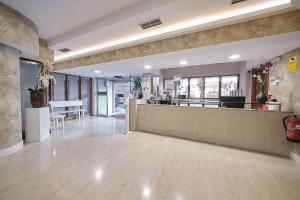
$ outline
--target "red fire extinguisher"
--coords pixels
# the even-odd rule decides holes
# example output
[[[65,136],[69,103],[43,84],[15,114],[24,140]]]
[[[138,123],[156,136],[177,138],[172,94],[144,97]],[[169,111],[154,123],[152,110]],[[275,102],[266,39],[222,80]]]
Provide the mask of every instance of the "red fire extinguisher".
[[[285,129],[287,132],[287,139],[288,141],[297,143],[300,142],[300,118],[298,116],[294,115],[292,116],[288,116],[283,119],[283,125]]]

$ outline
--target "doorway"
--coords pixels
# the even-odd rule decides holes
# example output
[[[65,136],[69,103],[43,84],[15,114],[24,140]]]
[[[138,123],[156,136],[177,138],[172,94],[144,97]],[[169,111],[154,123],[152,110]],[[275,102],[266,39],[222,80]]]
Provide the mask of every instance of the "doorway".
[[[107,80],[101,79],[97,79],[97,115],[100,116],[104,117],[108,117],[108,95]]]
[[[130,82],[113,82],[113,116],[117,116],[124,117],[125,115],[125,93],[129,93],[130,91]]]

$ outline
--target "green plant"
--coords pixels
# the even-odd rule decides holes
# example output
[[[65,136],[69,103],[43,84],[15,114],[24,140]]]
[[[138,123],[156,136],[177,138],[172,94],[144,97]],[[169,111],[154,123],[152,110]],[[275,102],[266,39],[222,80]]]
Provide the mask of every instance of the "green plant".
[[[133,85],[133,92],[135,96],[141,95],[142,93],[142,78],[139,76],[135,76],[132,81]]]

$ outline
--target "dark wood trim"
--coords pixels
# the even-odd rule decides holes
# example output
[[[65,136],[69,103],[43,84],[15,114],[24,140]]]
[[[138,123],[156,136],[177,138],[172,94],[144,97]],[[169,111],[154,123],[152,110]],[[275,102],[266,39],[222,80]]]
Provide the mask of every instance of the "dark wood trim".
[[[188,81],[188,85],[187,98],[190,98],[190,80],[191,78],[189,76]]]
[[[78,80],[78,96],[79,100],[83,100],[82,91],[83,87],[82,89],[82,77],[79,77]],[[80,106],[80,109],[83,109],[83,106]],[[83,114],[85,113],[81,113],[81,115]]]
[[[21,61],[29,62],[33,64],[38,64],[38,65],[43,63],[40,61],[35,60],[27,58],[21,57],[20,58]]]
[[[82,100],[83,98],[82,94],[83,88],[82,81],[82,77],[79,77],[78,82],[78,96],[79,100]]]
[[[77,77],[87,78],[89,79],[92,77],[82,76],[74,75],[70,74],[66,74],[61,72],[56,72],[58,71],[52,73],[56,74],[65,75]]]
[[[49,80],[48,95],[48,97],[49,101],[55,100],[54,99],[54,81],[53,80]]]

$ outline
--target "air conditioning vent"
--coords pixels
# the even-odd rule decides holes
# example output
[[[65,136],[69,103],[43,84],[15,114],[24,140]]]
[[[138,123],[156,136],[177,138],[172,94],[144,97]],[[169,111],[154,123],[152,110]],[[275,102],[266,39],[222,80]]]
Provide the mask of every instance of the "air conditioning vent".
[[[69,48],[61,48],[63,49],[59,49],[59,51],[64,52],[64,53],[72,50],[68,49]]]
[[[161,21],[158,17],[157,19],[154,19],[140,24],[140,25],[143,29],[147,29],[152,27],[157,26],[163,23]]]
[[[235,4],[246,1],[248,0],[231,0],[231,3],[232,5]]]

